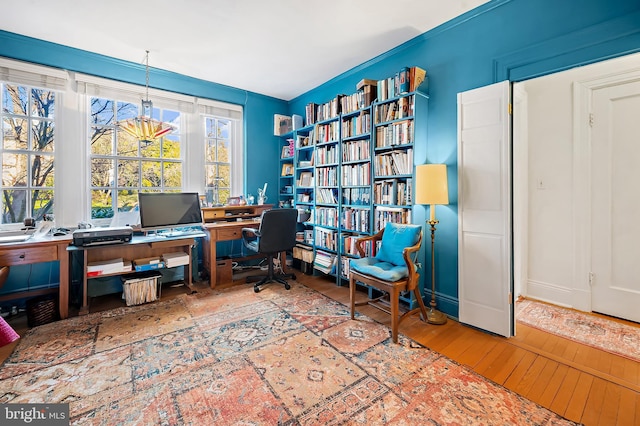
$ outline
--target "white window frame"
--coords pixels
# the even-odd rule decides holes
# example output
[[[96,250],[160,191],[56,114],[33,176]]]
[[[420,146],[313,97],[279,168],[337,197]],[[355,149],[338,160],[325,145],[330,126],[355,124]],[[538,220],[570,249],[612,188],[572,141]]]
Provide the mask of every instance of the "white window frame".
[[[137,103],[146,97],[146,87],[62,70],[4,58],[0,58],[0,80],[16,84],[22,84],[59,91],[56,107],[56,169],[54,214],[56,226],[75,227],[80,222],[89,220],[91,211],[88,125],[90,97],[95,96]],[[183,169],[183,191],[204,194],[205,188],[204,153],[204,130],[202,115],[206,114],[232,119],[236,124],[231,156],[232,165],[231,190],[233,194],[242,194],[244,190],[244,115],[242,106],[149,88],[149,99],[159,108],[181,111],[181,134]]]

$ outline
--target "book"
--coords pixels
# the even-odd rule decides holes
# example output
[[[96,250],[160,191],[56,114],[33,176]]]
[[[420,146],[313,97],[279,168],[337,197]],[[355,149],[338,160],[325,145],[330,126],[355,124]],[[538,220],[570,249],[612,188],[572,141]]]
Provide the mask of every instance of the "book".
[[[426,77],[426,71],[419,67],[416,66],[409,68],[409,91],[414,91],[425,81]]]

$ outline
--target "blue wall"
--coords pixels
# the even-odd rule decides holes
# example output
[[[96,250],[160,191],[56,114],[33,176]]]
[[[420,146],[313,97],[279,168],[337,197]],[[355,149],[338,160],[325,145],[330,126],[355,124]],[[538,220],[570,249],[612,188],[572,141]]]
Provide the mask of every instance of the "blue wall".
[[[439,307],[449,314],[457,316],[457,151],[457,93],[507,79],[518,81],[634,52],[640,51],[640,2],[636,0],[495,0],[426,33],[339,76],[287,103],[281,100],[152,68],[149,79],[155,88],[243,105],[245,109],[246,175],[245,193],[253,192],[267,181],[271,192],[277,190],[279,145],[273,135],[273,113],[304,114],[304,106],[310,102],[322,103],[341,93],[354,93],[356,84],[361,78],[379,79],[394,75],[401,67],[416,65],[428,70],[429,82],[428,138],[417,151],[422,153],[416,160],[417,164],[443,162],[449,164],[450,205],[438,208],[439,223],[437,234],[437,275]],[[137,84],[144,85],[144,66],[0,31],[0,56],[8,57]],[[425,266],[423,275],[430,276],[428,256],[422,261]],[[417,207],[416,221],[424,220],[424,211]],[[276,200],[276,192],[268,194],[270,199]]]
[[[494,0],[430,31],[337,77],[291,101],[290,112],[304,115],[304,106],[310,102],[323,103],[340,93],[349,94],[355,92],[355,84],[363,78],[376,80],[392,76],[404,66],[419,66],[427,71],[429,82],[428,134],[427,140],[416,142],[427,147],[416,147],[416,152],[426,152],[426,158],[417,154],[416,164],[431,163],[446,163],[448,167],[450,195],[450,206],[438,206],[439,223],[436,234],[436,278],[439,308],[447,313],[458,317],[457,243],[457,93],[508,79],[518,81],[634,52],[640,51],[640,2],[636,0]],[[427,248],[423,262],[423,276],[430,277],[430,247]],[[424,219],[424,211],[417,207],[416,224]],[[430,289],[430,279],[425,282]]]

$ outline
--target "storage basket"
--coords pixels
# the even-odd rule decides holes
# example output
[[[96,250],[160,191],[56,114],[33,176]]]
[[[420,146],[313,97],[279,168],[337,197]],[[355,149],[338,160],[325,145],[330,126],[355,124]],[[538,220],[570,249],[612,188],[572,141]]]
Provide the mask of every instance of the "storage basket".
[[[123,277],[123,297],[127,306],[137,305],[155,301],[160,298],[161,286],[161,274],[157,272],[153,272],[153,273],[141,274],[131,277]]]
[[[27,321],[28,327],[34,327],[50,323],[59,319],[56,300],[54,296],[39,296],[26,301]]]

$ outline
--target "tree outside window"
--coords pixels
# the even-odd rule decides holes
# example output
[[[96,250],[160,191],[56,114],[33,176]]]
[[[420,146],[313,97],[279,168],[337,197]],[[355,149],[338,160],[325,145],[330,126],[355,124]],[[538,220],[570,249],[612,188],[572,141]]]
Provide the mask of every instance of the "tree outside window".
[[[183,163],[181,151],[182,147],[180,135],[180,112],[163,109],[153,108],[153,118],[173,124],[177,130],[150,144],[142,144],[132,136],[118,129],[116,122],[139,116],[138,106],[132,103],[109,99],[94,97],[90,98],[90,120],[89,131],[91,166],[91,220],[110,219],[117,212],[126,212],[137,208],[139,192],[176,192],[182,190]]]
[[[211,116],[204,117],[205,133],[205,177],[206,197],[208,205],[217,205],[226,204],[231,192],[231,145],[233,137],[232,133],[234,128],[232,120],[228,119]]]
[[[54,206],[55,150],[55,121],[56,95],[54,91],[7,83],[0,83],[0,102],[2,106],[0,117],[2,127],[0,152],[2,159],[2,216],[1,220],[3,224],[20,223],[28,216],[40,221],[47,215],[52,215]]]

